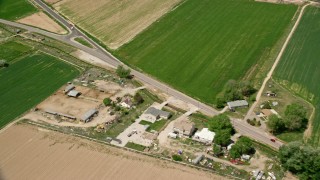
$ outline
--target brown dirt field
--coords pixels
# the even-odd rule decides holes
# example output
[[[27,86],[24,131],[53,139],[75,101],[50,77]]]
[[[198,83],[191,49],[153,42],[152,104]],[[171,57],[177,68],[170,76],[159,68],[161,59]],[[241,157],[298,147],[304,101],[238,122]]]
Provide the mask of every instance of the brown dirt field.
[[[54,7],[73,22],[102,41],[104,43],[111,49],[116,49],[128,42],[154,22],[156,21],[175,6],[183,0],[123,0],[119,1],[109,0],[63,0],[53,5]]]
[[[65,34],[68,32],[64,29],[57,23],[44,13],[43,12],[39,12],[26,17],[19,20],[17,22],[33,26],[38,27],[45,30],[56,33],[61,34]]]
[[[132,179],[147,180],[151,179],[155,180],[159,179],[192,180],[226,179],[226,178],[173,163],[156,159],[142,155],[99,144],[59,133],[46,130],[27,125],[15,125],[0,134],[0,179],[98,179]]]
[[[43,0],[46,2],[50,4],[53,4],[58,2],[62,0]]]
[[[69,97],[63,93],[63,91],[64,87],[60,89],[54,94],[38,105],[37,107],[42,110],[49,110],[74,116],[77,118],[81,118],[84,113],[91,109],[96,108],[101,104],[103,99],[111,96],[112,95],[106,93],[102,93],[96,90],[85,87],[80,86],[76,86],[76,90],[82,93],[81,97],[75,98]]]

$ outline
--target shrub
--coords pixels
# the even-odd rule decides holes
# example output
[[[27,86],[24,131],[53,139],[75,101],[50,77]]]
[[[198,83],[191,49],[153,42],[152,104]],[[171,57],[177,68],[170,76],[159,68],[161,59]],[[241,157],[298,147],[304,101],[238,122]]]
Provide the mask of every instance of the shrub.
[[[172,159],[175,161],[182,161],[182,157],[179,155],[175,155],[177,154],[173,155],[172,154]]]
[[[105,98],[103,101],[104,105],[106,106],[110,106],[112,102],[113,101],[109,98]]]

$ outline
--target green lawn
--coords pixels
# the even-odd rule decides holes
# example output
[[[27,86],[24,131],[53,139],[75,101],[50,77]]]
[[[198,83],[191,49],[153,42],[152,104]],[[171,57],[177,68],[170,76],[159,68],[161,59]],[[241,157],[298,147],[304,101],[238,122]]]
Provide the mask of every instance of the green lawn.
[[[37,12],[37,9],[33,5],[28,2],[28,0],[0,0],[0,19],[12,20],[16,20],[31,14]]]
[[[89,42],[84,39],[80,37],[78,37],[74,39],[76,41],[81,44],[90,48],[92,48],[92,46]]]
[[[136,144],[132,142],[128,142],[125,146],[125,147],[136,150],[141,151],[142,151],[147,147],[137,144]]]
[[[0,128],[39,103],[53,93],[65,83],[79,75],[79,71],[70,65],[63,62],[54,57],[45,54],[39,53],[37,54],[29,55],[13,63],[7,68],[0,69]]]
[[[297,9],[297,6],[291,5],[280,5],[268,3],[260,3],[249,0],[189,0],[154,24],[145,31],[139,35],[132,41],[114,52],[115,55],[128,64],[134,66],[180,90],[189,95],[210,104],[214,104],[215,98],[222,90],[226,82],[231,79],[254,78],[261,68],[266,68],[261,66],[266,59],[270,57],[270,51],[284,33]],[[253,73],[246,77],[249,71]]]
[[[16,58],[20,57],[21,55],[26,54],[31,50],[32,50],[32,47],[24,45],[20,43],[13,41],[10,41],[0,44],[0,59],[3,59],[9,62],[15,59]]]
[[[320,41],[320,8],[312,7],[308,7],[303,17],[301,22],[289,44],[275,72],[274,77],[276,80],[290,90],[312,103],[316,109],[313,124],[313,133],[311,142],[315,145],[320,145],[320,72],[320,53],[319,49]]]
[[[149,122],[144,120],[141,120],[139,124],[144,125],[148,125],[150,126],[146,129],[149,133],[152,130],[158,131],[159,132],[164,126],[168,121],[169,120],[165,120],[161,119],[162,120],[159,120],[154,123]]]
[[[297,141],[303,141],[303,134],[304,136],[303,132],[286,132],[282,133],[278,135],[277,134],[277,138],[278,138],[284,141],[290,143],[288,142]]]

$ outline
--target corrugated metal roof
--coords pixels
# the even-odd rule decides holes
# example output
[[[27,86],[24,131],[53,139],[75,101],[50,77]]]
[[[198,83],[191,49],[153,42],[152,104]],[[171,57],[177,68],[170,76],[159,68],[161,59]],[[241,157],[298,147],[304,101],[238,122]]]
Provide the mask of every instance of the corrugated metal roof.
[[[227,102],[227,103],[229,107],[230,108],[234,108],[238,107],[247,106],[249,105],[247,101],[245,100],[236,100],[238,101]]]
[[[77,97],[79,94],[79,92],[75,90],[71,90],[68,94],[68,96],[75,97]]]
[[[86,121],[92,117],[92,116],[98,112],[99,111],[95,109],[91,109],[85,113],[82,117],[81,120]]]

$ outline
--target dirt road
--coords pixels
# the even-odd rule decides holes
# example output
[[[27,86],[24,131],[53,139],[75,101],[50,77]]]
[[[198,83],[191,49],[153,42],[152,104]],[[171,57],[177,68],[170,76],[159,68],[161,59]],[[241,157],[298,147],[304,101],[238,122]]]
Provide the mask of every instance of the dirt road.
[[[311,4],[309,3],[303,6],[297,19],[287,38],[280,51],[272,67],[264,80],[262,85],[257,94],[256,99],[256,100],[249,110],[247,114],[244,119],[249,119],[251,115],[252,117],[253,111],[257,105],[268,81],[269,81],[282,56],[286,49],[292,37],[300,22],[304,12],[305,8]]]

